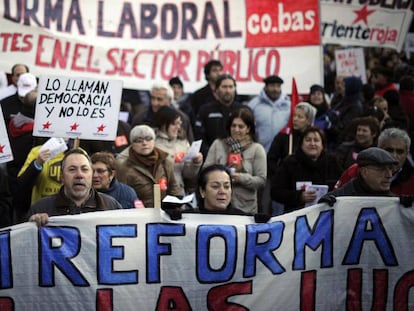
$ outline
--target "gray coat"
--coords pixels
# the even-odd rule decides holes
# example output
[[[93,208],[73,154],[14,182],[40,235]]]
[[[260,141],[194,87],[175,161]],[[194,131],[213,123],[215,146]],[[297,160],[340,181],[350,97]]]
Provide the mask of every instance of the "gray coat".
[[[267,174],[267,166],[266,153],[262,145],[258,143],[253,143],[242,152],[242,163],[243,169],[240,177],[240,181],[233,183],[232,196],[232,206],[250,214],[254,214],[258,212],[257,191],[265,186]],[[214,164],[218,164],[227,165],[227,156],[231,149],[226,143],[224,139],[216,139],[211,146],[203,166],[204,167]]]

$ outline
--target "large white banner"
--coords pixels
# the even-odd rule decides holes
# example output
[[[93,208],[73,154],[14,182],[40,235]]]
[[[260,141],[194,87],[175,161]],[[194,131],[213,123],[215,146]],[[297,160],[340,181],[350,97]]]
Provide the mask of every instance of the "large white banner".
[[[351,46],[356,46],[392,48],[400,51],[403,47],[407,32],[411,24],[413,13],[413,5],[412,1],[400,1],[366,0],[362,1],[354,0],[341,1],[333,0],[323,0],[321,3],[321,30],[322,40],[324,44],[337,44]]]
[[[167,80],[177,75],[183,80],[186,91],[191,92],[206,84],[203,67],[211,59],[218,59],[224,64],[224,71],[234,76],[238,84],[238,94],[257,94],[263,87],[263,78],[272,74],[280,75],[285,81],[284,89],[290,90],[292,77],[296,78],[300,92],[307,93],[311,84],[323,82],[319,4],[317,0],[290,1],[286,0],[246,0],[224,1],[182,0],[172,1],[160,0],[144,1],[140,0],[124,1],[107,0],[91,1],[4,0],[0,2],[0,69],[9,72],[13,64],[24,62],[36,76],[45,75],[115,79],[122,79],[126,88],[149,90],[155,80]]]
[[[181,220],[173,221],[159,209],[121,210],[51,218],[49,226],[38,229],[33,222],[17,225],[0,231],[0,310],[7,310],[220,310],[414,310],[414,293],[411,289],[414,284],[413,258],[414,254],[414,208],[400,207],[398,198],[361,198],[341,197],[332,209],[326,205],[315,205],[305,209],[271,219],[268,223],[256,224],[251,216],[236,216],[184,214]]]

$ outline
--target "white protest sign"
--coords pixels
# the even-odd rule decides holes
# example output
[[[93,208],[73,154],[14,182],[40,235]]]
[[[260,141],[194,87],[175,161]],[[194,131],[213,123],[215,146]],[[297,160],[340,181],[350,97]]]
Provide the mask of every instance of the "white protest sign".
[[[52,76],[41,76],[39,80],[37,101],[36,106],[35,123],[33,133],[34,136],[50,137],[64,137],[97,140],[114,140],[116,136],[122,91],[123,83],[119,80],[101,80],[76,77],[78,78]]]
[[[3,163],[8,162],[13,160],[13,156],[9,140],[8,135],[5,124],[4,119],[3,113],[1,107],[0,108],[0,163]]]
[[[337,76],[342,76],[346,77],[353,76],[361,78],[362,81],[365,85],[367,82],[365,66],[365,62],[363,48],[351,48],[347,49],[336,50],[335,53],[336,68]]]

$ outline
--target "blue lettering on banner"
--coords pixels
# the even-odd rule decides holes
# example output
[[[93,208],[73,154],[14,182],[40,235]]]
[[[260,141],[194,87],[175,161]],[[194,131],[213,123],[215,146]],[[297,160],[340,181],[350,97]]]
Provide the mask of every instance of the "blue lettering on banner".
[[[373,208],[362,208],[358,216],[352,238],[343,261],[343,265],[354,265],[359,264],[360,258],[365,241],[370,241],[374,242],[384,263],[389,266],[396,266],[398,263],[392,244],[386,232],[381,218],[377,212],[376,208],[372,207]]]
[[[39,255],[40,261],[39,270],[39,286],[46,287],[50,287],[54,286],[55,276],[54,278],[55,267],[63,273],[74,286],[90,286],[87,281],[70,259],[77,256],[81,248],[81,237],[79,229],[74,227],[43,227],[39,229]]]
[[[98,280],[99,284],[111,285],[130,284],[134,284],[138,283],[138,270],[128,271],[114,271],[114,260],[120,260],[125,258],[124,246],[113,246],[113,238],[132,238],[137,237],[137,224],[126,224],[124,225],[103,225],[97,227],[97,257],[98,261],[97,264]]]
[[[161,263],[161,255],[172,255],[171,244],[167,243],[160,243],[160,236],[185,236],[185,224],[147,224],[146,230],[147,240],[146,260],[147,268],[147,283],[160,283],[161,281],[160,271]]]
[[[286,269],[281,265],[272,252],[281,246],[285,224],[279,220],[272,223],[256,225],[248,225],[246,231],[247,235],[246,242],[245,262],[243,276],[246,278],[254,277],[256,274],[257,260],[259,260],[274,274],[282,274]],[[261,236],[268,236],[267,241],[259,242]]]
[[[233,226],[219,225],[201,225],[197,228],[196,249],[197,247],[196,270],[197,277],[200,283],[216,283],[229,281],[233,276],[235,272],[236,266],[238,244],[237,237],[237,228]],[[209,258],[210,258],[211,244],[211,240],[216,238],[224,240],[223,263],[219,268],[215,269],[211,266]],[[213,251],[217,253],[217,249]]]
[[[295,225],[295,255],[293,263],[293,270],[302,270],[306,269],[305,261],[306,262],[305,250],[306,246],[310,247],[313,251],[322,245],[321,267],[325,268],[333,266],[333,210],[328,210],[330,211],[321,212],[318,217],[316,223],[312,229],[309,226],[306,215],[297,217]]]
[[[11,255],[10,240],[10,230],[0,232],[0,289],[13,288],[12,269],[12,265],[11,261],[12,259]]]

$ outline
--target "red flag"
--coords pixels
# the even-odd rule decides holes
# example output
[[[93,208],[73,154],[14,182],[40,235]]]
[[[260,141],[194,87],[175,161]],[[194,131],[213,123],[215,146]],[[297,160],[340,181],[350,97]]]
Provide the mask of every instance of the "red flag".
[[[294,111],[296,106],[300,101],[295,78],[293,76],[292,81],[291,101],[290,114],[289,118],[288,123],[284,129],[283,130],[284,133],[288,134],[288,135],[292,133],[293,129],[293,119]]]

